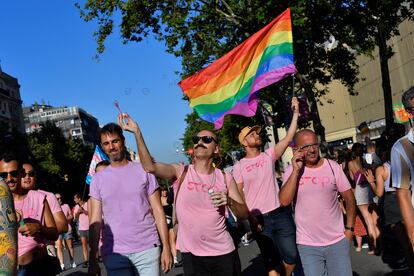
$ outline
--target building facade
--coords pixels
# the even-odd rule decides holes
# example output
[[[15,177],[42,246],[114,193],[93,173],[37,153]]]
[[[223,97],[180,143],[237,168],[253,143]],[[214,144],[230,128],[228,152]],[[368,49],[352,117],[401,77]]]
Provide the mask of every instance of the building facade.
[[[20,95],[20,86],[17,79],[0,70],[0,124],[3,124],[10,131],[13,129],[17,130],[22,133],[24,133],[24,128],[22,108],[22,101]]]
[[[62,130],[63,134],[66,138],[81,139],[85,144],[94,145],[96,140],[99,129],[99,124],[97,119],[82,109],[76,106],[70,107],[55,107],[48,105],[33,104],[32,106],[26,107],[23,108],[25,127],[25,133],[31,133],[41,128],[42,124],[48,121],[53,123]]]
[[[356,85],[357,96],[350,96],[346,88],[340,82],[333,82],[330,87],[330,92],[324,97],[320,99],[323,105],[318,105],[318,107],[322,122],[326,130],[326,140],[333,146],[346,146],[358,141],[363,141],[364,137],[357,128],[361,123],[366,122],[369,128],[369,135],[371,139],[378,139],[385,128],[385,121],[384,102],[378,48],[373,52],[373,57],[359,56],[357,60],[360,70],[360,76],[361,81]],[[393,101],[393,104],[400,104],[402,94],[409,88],[414,85],[414,22],[406,21],[399,26],[400,35],[392,38],[387,44],[393,48],[394,54],[388,63],[389,67]]]

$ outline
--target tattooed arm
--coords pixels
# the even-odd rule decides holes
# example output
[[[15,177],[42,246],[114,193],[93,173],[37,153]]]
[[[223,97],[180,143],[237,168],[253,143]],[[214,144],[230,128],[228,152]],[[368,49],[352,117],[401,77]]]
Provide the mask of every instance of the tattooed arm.
[[[9,276],[16,274],[17,260],[17,223],[12,194],[7,185],[2,179],[0,182],[0,275],[5,275]]]

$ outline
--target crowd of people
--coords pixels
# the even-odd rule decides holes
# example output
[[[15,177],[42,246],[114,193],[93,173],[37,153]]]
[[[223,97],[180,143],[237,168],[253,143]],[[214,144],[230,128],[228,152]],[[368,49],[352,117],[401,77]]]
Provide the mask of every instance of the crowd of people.
[[[357,252],[361,252],[364,236],[368,236],[369,254],[379,255],[384,247],[383,233],[388,230],[399,243],[406,264],[414,275],[414,213],[411,189],[414,181],[414,129],[410,129],[407,135],[404,126],[396,124],[387,127],[379,142],[354,143],[351,151],[345,149],[338,152],[333,159],[321,156],[318,136],[310,129],[297,130],[299,111],[299,101],[294,97],[292,101],[293,116],[286,136],[264,152],[260,126],[244,127],[237,137],[245,152],[245,157],[235,163],[230,172],[219,169],[212,160],[219,154],[219,137],[211,130],[202,130],[193,137],[194,153],[191,165],[156,162],[148,150],[139,125],[126,113],[119,114],[117,123],[108,123],[99,132],[100,145],[110,160],[98,164],[91,183],[88,201],[78,194],[73,197],[75,207],[71,210],[68,204],[63,204],[61,195],[37,189],[35,165],[20,160],[7,151],[0,154],[0,199],[1,273],[23,275],[55,275],[65,269],[63,249],[67,248],[71,267],[75,267],[73,244],[73,235],[79,236],[82,247],[83,265],[90,275],[100,275],[99,261],[103,261],[108,275],[159,275],[161,271],[167,272],[174,266],[183,266],[184,275],[241,275],[240,260],[237,249],[241,234],[236,225],[249,225],[253,237],[257,242],[268,275],[352,275],[350,252],[351,244],[355,237]],[[132,132],[136,140],[140,163],[128,159],[123,131]],[[276,164],[293,141],[293,158],[281,177],[277,173]],[[403,94],[403,103],[410,117],[414,117],[414,87]],[[169,180],[171,189],[158,183],[156,178]],[[77,221],[77,229],[72,228],[72,221]]]

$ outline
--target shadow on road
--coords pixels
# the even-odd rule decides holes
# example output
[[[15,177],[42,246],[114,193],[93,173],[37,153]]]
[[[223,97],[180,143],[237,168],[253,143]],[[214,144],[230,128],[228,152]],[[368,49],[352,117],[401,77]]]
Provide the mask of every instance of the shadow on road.
[[[261,255],[257,255],[257,256],[249,261],[250,264],[244,269],[243,268],[242,274],[243,276],[258,275],[265,275],[266,273],[264,269],[263,261]]]

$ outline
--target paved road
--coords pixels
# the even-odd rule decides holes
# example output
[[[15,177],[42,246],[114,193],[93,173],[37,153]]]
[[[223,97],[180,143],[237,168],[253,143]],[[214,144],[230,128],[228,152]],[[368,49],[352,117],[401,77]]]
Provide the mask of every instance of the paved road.
[[[367,254],[367,249],[363,249],[363,251],[359,253],[354,252],[356,251],[352,247],[351,253],[354,276],[380,276],[384,275],[391,276],[396,276],[409,275],[400,271],[392,271],[387,265],[382,262],[381,257],[375,256],[371,256]],[[247,246],[240,245],[239,252],[242,265],[243,276],[255,275],[253,276],[265,275],[265,272],[263,268],[263,263],[256,243],[254,242]],[[80,275],[87,275],[87,269],[83,268],[79,265],[77,268],[65,270],[61,275],[71,275],[75,276]],[[81,247],[77,244],[75,247],[75,259],[78,264],[81,264]],[[175,268],[166,275],[168,276],[174,276],[183,275],[182,268]],[[69,262],[67,252],[65,252],[65,262],[66,266],[69,266]],[[102,264],[101,263],[102,275],[107,275]]]

